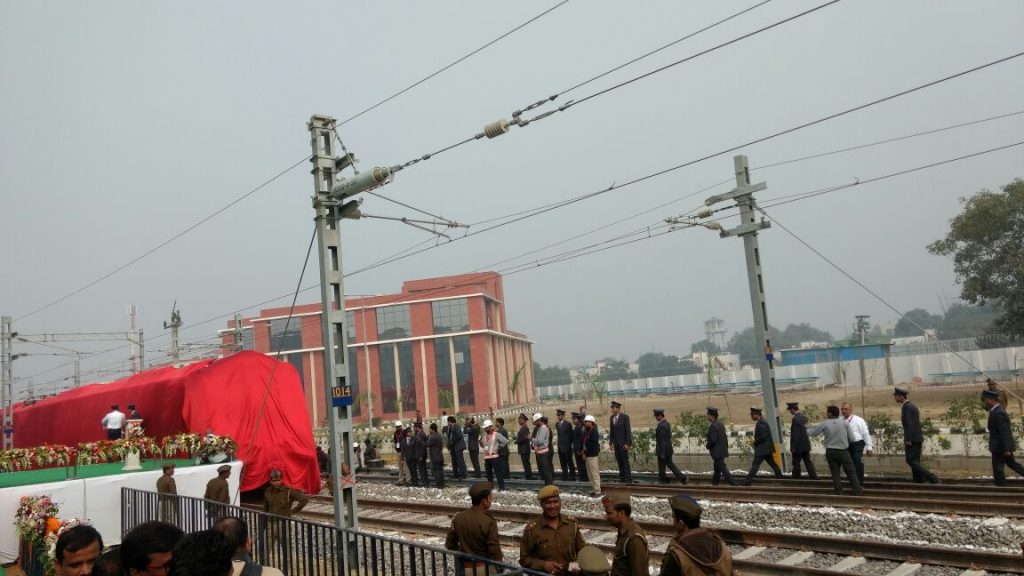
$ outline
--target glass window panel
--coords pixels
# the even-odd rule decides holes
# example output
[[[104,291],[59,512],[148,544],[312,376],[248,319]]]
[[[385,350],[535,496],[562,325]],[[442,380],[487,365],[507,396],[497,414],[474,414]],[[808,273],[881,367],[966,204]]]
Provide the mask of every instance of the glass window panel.
[[[408,304],[388,306],[376,309],[378,340],[405,338],[411,336],[410,308]]]
[[[384,412],[398,412],[397,379],[397,374],[394,359],[394,344],[385,344],[378,347],[379,355],[379,363],[381,398]]]
[[[360,368],[358,364],[358,354],[356,349],[350,348],[348,351],[348,371],[349,369],[348,382],[352,388],[352,393],[354,400],[352,407],[353,415],[359,415],[361,404],[367,400],[359,396],[360,389]]]
[[[463,298],[437,301],[432,302],[433,329],[435,334],[440,334],[467,331],[469,328],[467,299]]]
[[[455,412],[454,400],[453,379],[451,371],[451,356],[449,348],[450,342],[450,338],[440,338],[433,341],[434,350],[435,368],[435,381],[437,389],[439,407],[443,410],[447,410],[451,413]]]
[[[269,321],[270,327],[270,351],[276,352],[280,350],[285,352],[289,351],[302,349],[302,343],[300,327],[300,319],[292,317],[290,321],[286,318],[274,319]],[[284,330],[287,324],[287,331]]]
[[[454,343],[456,367],[456,379],[458,383],[459,401],[460,405],[465,406],[471,406],[475,404],[474,385],[473,380],[472,363],[470,349],[470,336],[467,335],[453,337]]]

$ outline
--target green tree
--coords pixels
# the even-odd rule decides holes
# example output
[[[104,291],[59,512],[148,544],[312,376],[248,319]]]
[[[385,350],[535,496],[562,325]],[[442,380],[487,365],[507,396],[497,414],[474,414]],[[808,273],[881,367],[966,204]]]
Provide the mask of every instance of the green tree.
[[[623,380],[635,377],[637,375],[630,371],[628,363],[624,360],[607,357],[597,361],[604,365],[601,370],[602,379],[606,381]]]
[[[961,198],[962,212],[950,220],[950,230],[944,238],[928,245],[927,249],[934,254],[953,257],[954,270],[961,285],[961,298],[972,304],[998,303],[1002,313],[995,323],[1002,332],[1015,335],[1024,335],[1024,181],[1018,178],[997,192],[983,190],[969,198]]]
[[[802,342],[807,342],[811,341],[820,342],[833,342],[833,337],[829,332],[820,330],[813,327],[806,323],[790,324],[783,330],[781,338],[783,340],[775,348],[793,347],[797,346]]]
[[[534,370],[534,379],[537,387],[566,385],[572,382],[568,368],[557,366],[542,367],[536,360],[533,364]]]
[[[996,307],[990,305],[972,306],[958,303],[952,305],[947,311],[939,327],[939,334],[942,339],[949,339],[968,338],[982,336],[994,328],[994,324],[998,320],[1000,313]]]
[[[715,343],[707,339],[691,344],[691,353],[704,352],[711,354],[718,354],[722,352],[722,348]]]
[[[937,314],[933,314],[922,308],[915,308],[905,313],[897,322],[894,328],[893,337],[903,337],[918,336],[922,335],[922,329],[937,329],[943,322],[943,317]]]
[[[650,352],[642,355],[637,359],[638,369],[638,377],[643,378],[665,376],[671,376],[681,374],[680,360],[677,356],[664,354],[659,352]]]

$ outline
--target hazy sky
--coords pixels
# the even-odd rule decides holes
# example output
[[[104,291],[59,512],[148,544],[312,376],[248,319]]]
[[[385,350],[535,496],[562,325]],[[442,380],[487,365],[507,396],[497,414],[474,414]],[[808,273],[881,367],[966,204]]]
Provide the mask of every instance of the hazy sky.
[[[310,154],[306,121],[315,113],[344,120],[536,15],[555,2],[23,2],[0,0],[0,313],[12,316],[21,333],[127,331],[126,305],[137,304],[150,361],[162,359],[170,341],[162,325],[176,299],[184,319],[183,342],[210,341],[234,311],[293,291],[313,228],[312,182],[306,162],[185,235],[88,289],[36,313],[32,312],[113,271],[208,216]],[[606,188],[1019,52],[1024,4],[1016,1],[845,1],[613,91],[494,140],[478,140],[400,172],[382,194],[483,230],[483,221]],[[961,197],[1024,176],[1024,146],[772,208],[772,199],[869,178],[1020,141],[1023,115],[752,173],[769,186],[757,196],[767,212],[901,310],[922,306],[933,311],[959,294],[949,259],[929,255],[924,246],[943,235]],[[366,167],[397,164],[472,136],[484,125],[756,3],[573,0],[486,50],[340,128],[341,137]],[[687,353],[710,316],[722,317],[731,333],[752,324],[741,241],[696,227],[505,277],[509,326],[535,340],[534,355],[543,364],[578,364],[609,355],[633,360],[643,352]],[[621,236],[695,209],[711,193],[698,190],[733,177],[731,153],[347,278],[348,294],[398,292],[402,280],[508,267]],[[757,166],[1024,110],[1024,57],[741,150]],[[841,336],[859,313],[885,324],[897,316],[775,226],[761,235],[769,318],[777,326],[804,321]],[[558,98],[556,104],[585,96],[823,3],[775,0],[721,26]],[[351,272],[432,237],[418,229],[382,219],[344,222],[344,266]],[[72,373],[66,356],[30,356],[16,361],[17,386],[51,389]],[[87,381],[104,375],[97,370],[124,367],[125,350],[83,359]],[[368,195],[362,209],[371,214],[427,218],[421,214]],[[604,226],[597,232],[519,259],[509,259]],[[61,345],[82,350],[102,350],[118,343]],[[15,352],[55,353],[61,350],[19,345]],[[317,282],[315,253],[303,286]],[[300,294],[300,304],[317,300],[318,290]],[[724,224],[738,224],[731,209]],[[639,217],[626,217],[674,201]],[[288,305],[285,297],[264,307]]]

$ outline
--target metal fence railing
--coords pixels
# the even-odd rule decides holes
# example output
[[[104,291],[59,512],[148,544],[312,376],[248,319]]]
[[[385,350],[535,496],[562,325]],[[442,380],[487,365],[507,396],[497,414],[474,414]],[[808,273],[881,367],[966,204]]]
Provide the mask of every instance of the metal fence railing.
[[[383,576],[395,574],[427,576],[509,576],[542,574],[534,571],[403,539],[392,538],[356,530],[339,528],[326,524],[268,514],[244,507],[226,505],[203,499],[121,488],[121,527],[122,537],[136,526],[147,521],[160,520],[175,524],[187,533],[208,529],[221,516],[235,516],[241,518],[248,524],[253,559],[259,564],[278,568],[288,576]]]

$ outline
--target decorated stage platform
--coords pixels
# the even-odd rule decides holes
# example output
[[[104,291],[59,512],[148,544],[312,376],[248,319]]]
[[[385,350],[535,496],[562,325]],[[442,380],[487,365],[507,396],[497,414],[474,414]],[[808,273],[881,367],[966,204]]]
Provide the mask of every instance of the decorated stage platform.
[[[162,475],[158,460],[142,461],[143,470],[124,472],[120,470],[122,463],[99,464],[79,467],[76,480],[64,480],[66,473],[64,468],[57,468],[0,474],[0,565],[16,561],[18,554],[18,537],[13,522],[21,496],[48,495],[60,508],[60,518],[82,518],[88,520],[102,535],[105,545],[120,544],[120,491],[122,487],[155,491],[156,481]],[[176,461],[177,467],[174,476],[179,495],[203,497],[207,481],[217,476],[217,464],[190,466],[190,462]],[[232,468],[229,485],[232,498],[236,497],[241,469],[241,461],[227,462]]]

